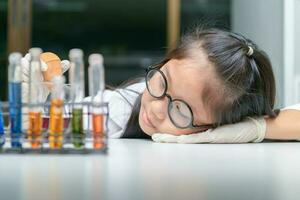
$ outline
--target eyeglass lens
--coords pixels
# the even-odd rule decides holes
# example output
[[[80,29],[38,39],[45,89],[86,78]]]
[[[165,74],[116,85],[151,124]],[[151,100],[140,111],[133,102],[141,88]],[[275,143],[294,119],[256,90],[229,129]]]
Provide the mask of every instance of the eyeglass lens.
[[[183,101],[179,100],[172,100],[169,104],[168,108],[169,112],[169,116],[171,120],[175,125],[175,126],[183,128],[187,127],[191,124],[192,118],[192,114],[190,109],[187,104]],[[147,88],[149,92],[153,97],[160,98],[164,96],[165,96],[166,89],[167,85],[166,81],[163,75],[159,70],[153,69],[147,73],[146,80]]]

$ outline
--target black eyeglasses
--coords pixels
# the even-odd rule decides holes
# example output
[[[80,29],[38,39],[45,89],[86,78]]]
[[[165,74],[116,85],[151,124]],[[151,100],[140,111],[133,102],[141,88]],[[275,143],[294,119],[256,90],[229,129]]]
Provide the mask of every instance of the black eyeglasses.
[[[168,114],[171,121],[177,128],[185,129],[186,128],[202,128],[206,129],[213,128],[213,124],[199,125],[195,125],[193,124],[194,118],[191,107],[184,101],[179,99],[172,99],[172,97],[168,94],[167,93],[168,85],[167,80],[165,75],[160,69],[160,67],[157,67],[149,66],[146,72],[146,77],[145,75],[146,82],[146,86],[149,93],[152,97],[159,99],[166,97],[168,98]]]

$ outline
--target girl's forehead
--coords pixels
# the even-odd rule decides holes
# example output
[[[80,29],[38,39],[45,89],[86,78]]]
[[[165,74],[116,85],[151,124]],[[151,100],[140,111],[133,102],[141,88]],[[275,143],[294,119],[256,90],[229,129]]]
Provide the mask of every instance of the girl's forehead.
[[[202,60],[197,60],[190,58],[186,58],[188,59],[179,59],[181,60],[176,59],[172,59],[166,63],[166,67],[167,67],[169,72],[172,73],[173,76],[178,77],[176,76],[181,77],[185,76],[185,77],[190,79],[185,81],[192,83],[197,83],[197,81],[202,81],[208,79],[215,78],[216,74],[213,66],[208,61]]]

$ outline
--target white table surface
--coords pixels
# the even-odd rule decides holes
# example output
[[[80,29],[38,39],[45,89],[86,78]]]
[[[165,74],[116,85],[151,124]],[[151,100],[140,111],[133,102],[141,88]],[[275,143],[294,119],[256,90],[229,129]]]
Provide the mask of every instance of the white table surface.
[[[110,199],[123,200],[128,199],[132,200],[153,199],[197,199],[246,200],[250,199],[279,200],[300,199],[300,142],[246,144],[207,144],[195,145],[173,144],[160,144],[145,140],[135,140],[117,139],[109,141],[109,151],[107,155],[0,155],[0,199],[40,199],[68,199],[72,200],[79,199]]]

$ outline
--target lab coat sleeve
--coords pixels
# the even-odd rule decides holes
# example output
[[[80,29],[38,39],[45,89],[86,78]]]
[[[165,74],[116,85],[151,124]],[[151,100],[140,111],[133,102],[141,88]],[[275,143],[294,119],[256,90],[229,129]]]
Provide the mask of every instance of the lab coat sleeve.
[[[108,103],[108,108],[109,112],[108,116],[107,121],[106,133],[109,138],[116,138],[121,137],[121,135],[122,127],[117,122],[116,123],[112,117],[111,112],[116,110],[115,109],[113,105],[116,103],[117,98],[115,93],[114,91],[106,90],[104,93],[104,101]],[[85,114],[84,116],[83,123],[85,129],[91,129],[92,125],[92,120],[90,115]],[[91,97],[86,97],[84,100],[84,102],[91,102]],[[84,113],[88,113],[88,108],[86,105],[84,108]]]
[[[138,83],[130,86],[124,89],[117,89],[113,91],[111,90],[105,90],[103,95],[104,101],[108,103],[109,114],[107,120],[107,130],[106,130],[108,138],[118,138],[122,137],[127,125],[127,123],[132,111],[132,106],[134,105],[135,101],[139,95],[145,88],[145,83]],[[84,128],[88,128],[88,117],[84,117]],[[91,101],[91,97],[87,97],[84,101],[89,103]],[[84,112],[87,113],[87,108],[85,108]],[[89,124],[89,127],[91,127],[91,124]]]

